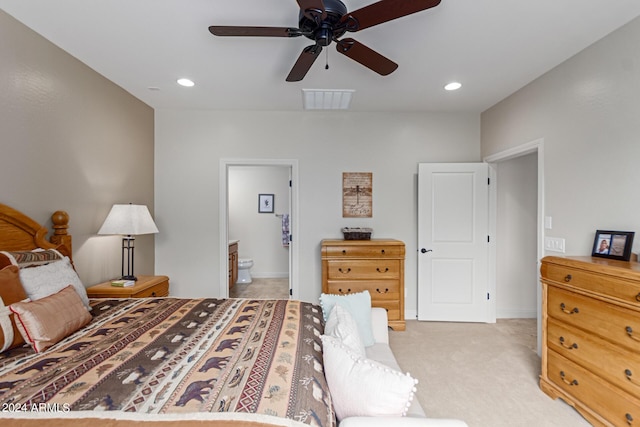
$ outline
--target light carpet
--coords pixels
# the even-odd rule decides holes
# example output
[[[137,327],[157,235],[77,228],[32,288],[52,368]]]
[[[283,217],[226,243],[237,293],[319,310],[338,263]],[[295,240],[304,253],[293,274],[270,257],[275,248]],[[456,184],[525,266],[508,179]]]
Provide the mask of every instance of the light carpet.
[[[536,319],[501,319],[495,324],[456,323],[407,321],[407,330],[400,332],[390,331],[390,345],[402,369],[419,380],[417,398],[429,417],[462,419],[471,427],[544,427],[591,426],[588,422],[571,407],[560,399],[553,400],[541,391],[538,385],[541,366],[540,358],[535,351],[536,339]]]

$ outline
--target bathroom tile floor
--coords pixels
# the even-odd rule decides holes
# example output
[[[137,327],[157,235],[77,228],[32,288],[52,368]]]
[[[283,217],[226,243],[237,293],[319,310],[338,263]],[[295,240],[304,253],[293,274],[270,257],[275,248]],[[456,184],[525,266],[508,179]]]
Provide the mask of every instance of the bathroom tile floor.
[[[252,283],[248,284],[237,283],[229,290],[229,298],[245,298],[268,299],[289,299],[289,287],[288,278],[253,278]]]

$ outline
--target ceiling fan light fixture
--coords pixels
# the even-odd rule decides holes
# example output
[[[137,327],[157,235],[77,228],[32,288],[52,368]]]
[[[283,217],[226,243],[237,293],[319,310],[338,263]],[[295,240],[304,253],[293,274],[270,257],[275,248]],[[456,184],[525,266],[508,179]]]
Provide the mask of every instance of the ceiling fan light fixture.
[[[179,78],[177,81],[178,84],[185,87],[192,87],[196,84],[193,81],[187,78]]]
[[[302,89],[303,97],[303,106],[305,110],[348,110],[350,107],[351,99],[356,90],[342,89],[333,89],[329,90],[323,89]]]
[[[460,89],[462,86],[462,84],[458,82],[451,82],[444,86],[444,88],[445,90],[450,91],[454,91]]]

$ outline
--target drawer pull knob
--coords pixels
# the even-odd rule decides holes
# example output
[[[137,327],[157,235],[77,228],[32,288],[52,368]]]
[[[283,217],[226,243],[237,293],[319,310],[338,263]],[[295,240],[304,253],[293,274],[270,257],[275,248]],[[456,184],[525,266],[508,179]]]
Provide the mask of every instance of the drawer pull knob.
[[[351,291],[351,289],[349,288],[345,291],[342,290],[342,288],[339,288],[338,290],[340,294],[349,294]]]
[[[386,287],[384,291],[382,291],[378,288],[376,288],[376,290],[377,292],[382,294],[383,293],[385,294],[389,292],[389,289],[387,288]]]
[[[565,338],[561,336],[559,339],[561,346],[565,348],[570,350],[574,349],[578,349],[578,347],[577,343],[574,342],[573,344],[569,345],[565,344]]]
[[[384,268],[384,270],[382,270],[378,267],[377,269],[376,267],[376,271],[380,273],[385,273],[389,271],[389,268]]]
[[[157,296],[155,291],[153,292],[152,292],[151,296],[154,297],[156,297]]]
[[[564,278],[564,281],[568,283],[569,282],[572,280],[572,276],[571,274],[567,274]]]
[[[631,326],[626,326],[625,330],[629,337],[632,339],[637,340],[635,341],[640,341],[640,339],[637,337],[633,335],[633,330]]]
[[[382,249],[381,252],[381,254],[385,255],[384,254],[386,253],[384,249]]]
[[[346,274],[350,273],[351,269],[351,268],[344,269],[342,268],[338,268],[338,271],[344,274]]]
[[[346,255],[347,251],[343,249],[342,252],[343,255]]]
[[[561,303],[560,306],[561,310],[565,313],[570,315],[579,313],[579,309],[576,307],[574,307],[571,311],[567,310],[566,305],[563,303]]]
[[[640,293],[638,293],[635,298],[636,300],[636,301],[640,302]]]
[[[627,422],[628,425],[631,426],[633,422],[633,416],[632,418],[631,414],[627,413],[626,415],[625,413],[625,418]]]
[[[574,379],[571,381],[570,381],[565,378],[565,374],[564,371],[560,371],[560,375],[563,382],[568,385],[571,386],[578,386],[579,384],[577,380],[575,379]]]
[[[640,384],[636,383],[632,377],[632,371],[629,369],[625,369],[625,375],[629,381],[635,385],[640,385]]]

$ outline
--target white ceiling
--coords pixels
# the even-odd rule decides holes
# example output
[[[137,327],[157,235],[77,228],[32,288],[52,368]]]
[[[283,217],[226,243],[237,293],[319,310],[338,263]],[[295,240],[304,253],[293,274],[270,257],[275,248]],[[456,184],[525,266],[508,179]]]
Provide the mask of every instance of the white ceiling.
[[[325,51],[302,82],[286,83],[285,78],[303,48],[313,43],[305,38],[223,38],[211,36],[208,25],[243,25],[297,27],[298,4],[292,0],[0,0],[2,9],[154,108],[203,109],[302,110],[302,89],[355,89],[351,111],[447,111],[481,112],[604,36],[640,15],[640,0],[444,0],[435,8],[347,35],[376,50],[399,64],[398,70],[384,78],[336,52],[333,43],[328,49],[329,70],[325,70]],[[373,0],[343,0],[350,11],[369,5]],[[462,82],[463,88],[455,92],[445,92],[442,87],[453,79]],[[179,87],[175,82],[178,77],[190,77],[197,85],[192,88]]]

